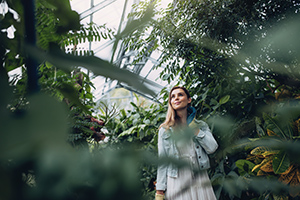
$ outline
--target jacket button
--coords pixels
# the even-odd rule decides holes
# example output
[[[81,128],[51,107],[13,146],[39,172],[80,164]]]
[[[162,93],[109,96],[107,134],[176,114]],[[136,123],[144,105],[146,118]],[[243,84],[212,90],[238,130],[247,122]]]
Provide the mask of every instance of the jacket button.
[[[199,148],[199,146],[195,147],[198,148]]]
[[[199,160],[201,157],[202,156],[199,156]]]

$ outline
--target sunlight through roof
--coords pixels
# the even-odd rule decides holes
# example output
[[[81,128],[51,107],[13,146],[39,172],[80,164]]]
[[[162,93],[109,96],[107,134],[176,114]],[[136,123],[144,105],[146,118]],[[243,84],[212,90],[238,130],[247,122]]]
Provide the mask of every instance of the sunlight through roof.
[[[116,33],[121,27],[121,31],[125,27],[128,15],[132,10],[132,5],[140,3],[140,0],[128,0],[126,5],[126,0],[91,0],[87,1],[77,0],[71,0],[72,9],[78,12],[81,18],[81,24],[86,25],[92,22],[96,23],[97,25],[101,25],[105,24],[107,28],[112,28]],[[152,52],[151,56],[147,59],[145,63],[139,66],[127,65],[126,69],[138,74],[146,80],[152,81],[147,86],[155,92],[158,96],[161,90],[161,89],[165,87],[168,83],[158,78],[162,68],[155,69],[156,65],[160,56],[160,52]],[[97,102],[108,92],[115,88],[122,87],[134,92],[154,101],[157,101],[157,97],[151,97],[139,92],[123,83],[119,83],[105,78],[106,77],[97,76],[92,80],[96,89],[93,92]],[[96,42],[80,44],[80,47],[87,50],[92,50],[97,57],[110,61],[112,53],[112,46],[114,42],[113,40],[103,40]],[[130,53],[120,58],[116,58],[122,60],[120,67],[125,67],[124,60],[138,52],[130,52]],[[166,8],[168,4],[172,0],[164,0],[160,3],[162,8]],[[124,19],[122,22],[122,16],[124,10]]]

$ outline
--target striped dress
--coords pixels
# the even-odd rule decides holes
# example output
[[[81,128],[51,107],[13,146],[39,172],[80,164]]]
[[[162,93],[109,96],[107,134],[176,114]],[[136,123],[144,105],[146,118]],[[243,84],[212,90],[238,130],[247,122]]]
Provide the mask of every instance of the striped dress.
[[[180,159],[186,161],[190,163],[191,167],[180,168],[178,172],[178,178],[171,177],[167,177],[167,181],[166,200],[216,200],[216,198],[208,175],[206,170],[202,170],[195,175],[192,169],[199,165],[196,157],[196,153],[194,149],[194,143],[192,140],[188,143],[181,143],[177,142],[176,146],[180,155]]]

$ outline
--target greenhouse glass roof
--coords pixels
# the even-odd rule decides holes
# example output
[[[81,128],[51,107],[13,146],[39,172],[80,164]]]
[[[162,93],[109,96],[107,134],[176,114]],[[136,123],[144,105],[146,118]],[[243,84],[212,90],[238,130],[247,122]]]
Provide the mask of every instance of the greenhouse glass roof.
[[[94,94],[96,98],[97,102],[103,98],[108,98],[106,94],[116,88],[123,88],[154,101],[158,102],[157,98],[162,88],[166,87],[168,83],[158,78],[160,73],[163,69],[162,67],[156,68],[160,56],[160,52],[152,52],[150,56],[143,62],[133,65],[130,62],[137,52],[127,52],[125,55],[120,53],[121,56],[116,56],[111,60],[115,63],[120,63],[117,66],[135,73],[139,75],[145,79],[147,83],[146,86],[156,94],[152,97],[125,84],[99,76],[93,79],[93,82],[95,86]],[[132,10],[132,5],[140,3],[140,0],[84,0],[86,1],[78,0],[71,0],[72,9],[76,11],[80,14],[81,22],[83,24],[88,24],[92,21],[98,25],[102,25],[106,24],[106,27],[112,29],[116,32],[123,30],[128,20],[127,16]],[[99,42],[94,42],[81,44],[81,48],[85,49],[92,50],[97,57],[110,61],[112,53],[113,40],[102,40]],[[165,0],[160,4],[164,9],[171,0]],[[117,51],[122,52],[120,45]]]

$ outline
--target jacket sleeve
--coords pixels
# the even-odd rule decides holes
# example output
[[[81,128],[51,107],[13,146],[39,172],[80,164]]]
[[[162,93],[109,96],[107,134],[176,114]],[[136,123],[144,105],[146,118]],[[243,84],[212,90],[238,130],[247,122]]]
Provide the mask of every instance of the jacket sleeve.
[[[160,163],[158,164],[157,173],[157,177],[156,190],[166,190],[167,182],[167,164],[165,163]],[[164,128],[160,128],[158,135],[158,154],[159,158],[166,157],[167,155],[166,151],[163,144],[164,144],[162,135],[164,134],[165,130]]]
[[[199,129],[199,131],[195,138],[197,138],[196,139],[205,151],[207,154],[211,154],[215,152],[217,150],[218,146],[218,145],[212,134],[210,129],[208,125],[203,121],[199,120],[198,122],[198,119],[195,123],[198,125]]]

